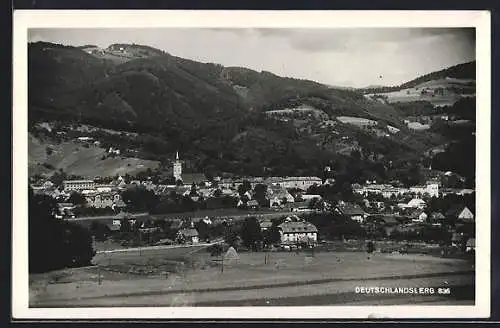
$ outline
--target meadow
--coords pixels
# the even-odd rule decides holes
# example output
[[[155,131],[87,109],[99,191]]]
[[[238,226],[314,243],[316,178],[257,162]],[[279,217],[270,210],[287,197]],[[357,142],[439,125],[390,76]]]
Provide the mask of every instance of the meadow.
[[[379,302],[443,302],[447,305],[465,301],[472,305],[474,301],[474,266],[471,261],[414,254],[390,254],[341,251],[337,252],[239,252],[239,259],[223,260],[221,256],[212,256],[200,246],[97,254],[94,267],[62,270],[45,274],[30,275],[30,306],[36,307],[109,306],[233,306],[256,305],[334,305],[346,302],[379,304]],[[354,293],[355,286],[432,287],[451,286],[453,295],[442,296],[436,295],[363,295]]]

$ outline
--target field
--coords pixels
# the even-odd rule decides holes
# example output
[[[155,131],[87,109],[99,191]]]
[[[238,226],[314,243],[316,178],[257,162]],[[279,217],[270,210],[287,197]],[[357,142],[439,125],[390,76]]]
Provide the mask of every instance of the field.
[[[137,158],[127,157],[109,157],[101,159],[107,153],[105,149],[93,145],[86,148],[82,144],[70,141],[64,142],[60,144],[49,144],[29,135],[29,140],[28,147],[30,176],[37,173],[45,173],[51,171],[42,164],[48,164],[56,169],[62,169],[69,174],[91,177],[100,176],[111,176],[128,174],[135,174],[140,171],[144,171],[148,168],[154,169],[159,165],[158,161],[145,160]],[[52,148],[52,152],[49,156],[46,151],[47,147]]]
[[[222,268],[221,257],[213,257],[200,246],[189,247],[108,253],[100,253],[95,258],[96,266],[84,268],[72,269],[30,276],[30,307],[165,306],[221,306],[274,305],[330,305],[350,303],[355,304],[406,304],[410,303],[433,304],[474,304],[474,267],[470,261],[411,254],[406,255],[377,253],[370,255],[364,252],[294,252],[269,252],[266,260],[266,252],[239,253],[239,259],[225,260]],[[370,295],[355,293],[355,286],[414,287],[450,287],[451,294],[446,296],[438,295]]]
[[[387,93],[380,93],[378,94],[386,96],[389,103],[400,102],[427,101],[436,106],[452,105],[464,95],[461,94],[474,95],[475,93],[475,80],[465,79],[456,79],[449,78],[445,79],[441,79],[428,81],[420,84],[415,87]],[[444,89],[451,89],[455,88],[458,90],[463,90],[459,93],[451,91],[446,94],[441,95],[421,94],[422,89],[434,90],[439,88]],[[372,95],[366,95],[369,97]]]
[[[372,120],[364,118],[347,116],[338,116],[337,119],[339,121],[346,124],[350,124],[355,125],[359,127],[369,126],[373,126],[377,124],[377,121]]]

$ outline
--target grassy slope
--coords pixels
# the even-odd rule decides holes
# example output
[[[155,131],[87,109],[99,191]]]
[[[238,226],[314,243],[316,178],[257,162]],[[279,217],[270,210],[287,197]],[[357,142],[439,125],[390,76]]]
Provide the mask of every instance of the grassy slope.
[[[148,168],[155,169],[159,164],[159,162],[134,158],[126,158],[120,157],[101,159],[106,152],[106,150],[102,148],[91,146],[87,149],[83,145],[72,142],[64,142],[60,144],[55,144],[45,141],[39,140],[30,135],[28,147],[30,173],[49,173],[53,171],[42,166],[41,164],[46,163],[51,165],[56,169],[63,169],[66,173],[90,177],[101,176],[115,176],[117,173],[123,175],[127,173],[131,174],[135,174]],[[46,149],[49,145],[53,150],[52,155],[47,155]]]

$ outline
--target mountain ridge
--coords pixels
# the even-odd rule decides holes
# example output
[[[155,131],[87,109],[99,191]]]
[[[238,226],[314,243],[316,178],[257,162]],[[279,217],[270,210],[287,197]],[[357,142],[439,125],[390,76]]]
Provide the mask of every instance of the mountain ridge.
[[[196,169],[212,172],[223,171],[259,175],[271,174],[286,175],[319,175],[324,165],[345,165],[351,155],[372,163],[394,161],[405,162],[408,158],[418,159],[423,152],[444,142],[441,137],[432,133],[422,132],[417,136],[405,127],[403,119],[406,114],[400,108],[369,99],[357,90],[339,89],[314,81],[279,76],[273,73],[211,63],[202,63],[172,55],[164,51],[146,46],[116,43],[103,50],[85,49],[42,42],[29,44],[29,119],[32,123],[43,120],[63,121],[70,124],[84,123],[116,130],[139,132],[139,138],[130,139],[114,137],[113,144],[137,148],[154,159],[169,163],[168,155],[180,148]],[[307,116],[288,118],[269,117],[266,112],[300,107],[309,106],[322,113],[319,117]],[[367,130],[359,126],[336,121],[337,116],[372,119],[378,125]],[[386,129],[386,124],[398,129],[397,136]]]

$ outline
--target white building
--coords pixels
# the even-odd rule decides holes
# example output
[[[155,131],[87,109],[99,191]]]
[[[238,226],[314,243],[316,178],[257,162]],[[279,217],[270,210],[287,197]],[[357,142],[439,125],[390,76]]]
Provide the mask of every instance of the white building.
[[[95,189],[96,183],[92,180],[66,180],[64,181],[63,182],[63,187],[65,192],[80,191],[86,190]]]
[[[296,216],[286,217],[285,222],[284,222],[277,226],[280,232],[281,240],[281,244],[288,245],[292,244],[307,243],[316,243],[318,230],[314,225],[301,219]]]

